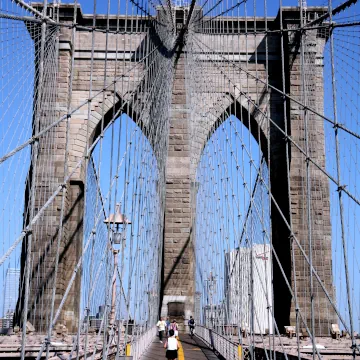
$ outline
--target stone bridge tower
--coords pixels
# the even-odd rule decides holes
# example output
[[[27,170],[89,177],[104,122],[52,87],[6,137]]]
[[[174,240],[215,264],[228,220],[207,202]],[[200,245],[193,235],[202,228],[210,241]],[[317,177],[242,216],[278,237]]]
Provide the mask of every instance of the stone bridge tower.
[[[189,114],[185,88],[186,72],[186,50],[182,46],[174,54],[170,130],[166,168],[166,198],[164,239],[163,288],[161,314],[182,315],[187,318],[194,313],[195,299],[193,233],[192,229],[194,208],[194,180],[191,169],[191,151],[197,151],[199,155],[207,140],[225,115],[219,113],[210,125],[198,132],[198,149],[191,149]],[[304,146],[304,129],[301,106],[287,100],[287,115],[283,111],[284,98],[278,91],[270,89],[266,97],[270,102],[271,117],[276,124],[269,126],[255,110],[245,116],[256,126],[251,126],[255,139],[260,138],[262,151],[267,156],[270,140],[271,181],[272,193],[278,206],[272,205],[272,237],[274,246],[289,282],[295,291],[292,275],[290,232],[284,221],[289,221],[289,213],[293,215],[293,232],[307,251],[307,224],[301,190],[305,183],[305,174],[301,171],[304,159],[293,146],[290,156],[290,171],[287,177],[284,134],[279,129],[285,130],[284,118],[288,121],[289,135],[298,144]],[[73,108],[89,98],[89,66],[91,55],[91,32],[83,29],[92,24],[92,17],[84,14],[78,9],[75,42],[71,38],[71,29],[61,28],[58,61],[60,74],[57,107],[61,116],[66,110],[72,51],[74,53]],[[312,170],[312,197],[317,200],[312,202],[313,254],[314,268],[318,271],[329,292],[333,293],[332,284],[330,205],[328,179],[318,170]],[[63,256],[59,260],[59,286],[56,291],[58,307],[81,251],[83,236],[83,202],[84,174],[80,170],[75,172],[67,197],[66,225],[62,243]],[[101,118],[100,109],[105,108],[107,119],[115,101],[118,109],[127,95],[136,92],[136,77],[139,73],[131,81],[118,85],[115,91],[105,91],[104,95],[94,99],[89,119],[86,109],[77,111],[70,119],[70,162],[73,167],[84,154],[87,141],[93,142]],[[107,62],[107,74],[112,80],[115,69],[115,58],[116,36],[120,37],[121,45],[124,49],[122,58],[117,60],[118,70],[131,66],[134,60],[130,54],[145,53],[144,40],[149,34],[142,31],[147,20],[143,17],[136,19],[137,32],[123,38],[121,34],[109,34],[106,57],[105,32],[96,34],[93,91],[102,90],[105,58]],[[290,29],[300,26],[300,13],[298,8],[283,8],[285,59],[286,93],[301,102],[302,96],[300,65],[299,40]],[[249,71],[254,74],[254,52],[257,43],[258,71],[263,79],[267,70],[269,83],[273,88],[282,89],[281,66],[280,34],[275,32],[268,36],[268,68],[266,70],[264,36],[259,33],[257,42],[248,34],[249,52]],[[314,90],[308,94],[309,101],[318,112],[323,112],[323,54],[326,38],[315,29],[307,40],[312,44],[307,48],[315,70],[310,79]],[[279,267],[274,263],[274,291],[275,315],[280,333],[285,325],[293,324],[295,320],[295,308]],[[309,113],[310,129],[310,150],[312,157],[325,168],[324,125],[322,119]],[[295,247],[295,266],[297,274],[296,290],[300,306],[309,318],[308,278],[309,272],[298,249]],[[76,279],[59,320],[72,332],[76,331],[79,305],[78,298],[80,279]],[[316,309],[318,319],[316,330],[318,334],[327,334],[328,314],[325,310],[326,296],[319,290]],[[215,90],[223,100],[224,113],[239,114],[247,110],[230,96],[222,96],[224,89]],[[43,300],[48,294],[34,282],[31,288],[35,290],[31,297],[30,316],[36,303]],[[54,139],[54,150],[63,153],[65,128],[60,125]],[[73,5],[62,4],[60,8],[60,22],[72,22]],[[63,164],[60,160],[56,165],[57,182],[61,183],[63,175]],[[309,16],[319,16],[327,10],[323,8],[308,8]],[[279,28],[279,17],[268,19],[268,28]],[[182,14],[187,8],[179,8],[177,20],[179,29],[183,26]],[[256,18],[258,29],[265,28],[264,18]],[[120,27],[131,21],[129,17],[120,19]],[[97,24],[105,24],[104,18],[98,15]],[[115,16],[110,18],[110,27],[115,28]],[[89,139],[86,130],[87,122],[91,122]],[[240,72],[234,82],[240,84],[242,80]],[[214,70],[209,77],[223,76]],[[247,19],[249,30],[253,25],[253,19]],[[240,45],[246,36],[240,33]],[[252,80],[250,88],[254,89],[256,80]],[[240,55],[237,61],[241,64],[244,60]],[[150,124],[152,118],[142,120]],[[290,194],[286,192],[289,180]],[[23,260],[27,253],[23,248]],[[209,107],[214,106],[208,98]],[[17,312],[21,311],[21,300]],[[49,255],[45,261],[52,261]],[[55,226],[50,232],[56,233]],[[238,35],[218,35],[232,37]],[[241,47],[237,52],[242,53]]]

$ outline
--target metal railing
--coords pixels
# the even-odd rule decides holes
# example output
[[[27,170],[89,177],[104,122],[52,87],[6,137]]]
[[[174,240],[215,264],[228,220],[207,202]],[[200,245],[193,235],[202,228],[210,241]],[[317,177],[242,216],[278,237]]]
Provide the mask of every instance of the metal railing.
[[[222,355],[225,359],[230,360],[238,360],[243,358],[242,353],[242,348],[237,344],[231,341],[224,336],[219,334],[213,330],[202,326],[196,326],[196,331],[195,335],[201,339],[208,347]]]
[[[133,360],[139,360],[146,350],[151,344],[156,336],[157,332],[157,330],[156,326],[154,326],[137,338],[133,340],[129,347],[127,347],[127,354],[125,355],[131,355]]]

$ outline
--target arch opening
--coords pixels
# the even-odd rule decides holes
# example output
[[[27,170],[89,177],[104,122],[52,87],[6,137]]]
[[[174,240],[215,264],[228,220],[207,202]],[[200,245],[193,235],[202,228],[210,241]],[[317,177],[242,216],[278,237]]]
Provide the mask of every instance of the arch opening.
[[[256,333],[272,332],[272,316],[267,308],[273,301],[272,274],[272,258],[270,245],[271,231],[270,217],[269,176],[266,160],[254,134],[261,134],[251,129],[252,122],[244,122],[232,115],[223,119],[219,119],[210,133],[208,142],[204,147],[197,169],[196,178],[197,186],[195,228],[196,288],[197,294],[196,298],[197,320],[206,326],[223,332],[224,326],[234,329],[247,328]],[[252,299],[248,292],[258,293],[252,312]],[[241,118],[246,114],[243,109]]]
[[[159,185],[161,178],[155,153],[139,122],[124,113],[114,121],[104,134],[104,138],[95,147],[91,155],[87,171],[87,182],[84,223],[84,246],[93,237],[90,247],[85,256],[82,283],[83,294],[81,308],[88,311],[88,322],[84,316],[83,324],[100,326],[101,320],[108,315],[112,305],[115,312],[112,319],[118,324],[125,326],[129,334],[134,326],[141,326],[144,330],[156,321],[160,289],[160,257],[162,245],[162,216],[161,191]],[[105,223],[117,210],[123,216],[122,224]],[[98,282],[94,293],[94,281]],[[94,252],[98,255],[92,258]]]

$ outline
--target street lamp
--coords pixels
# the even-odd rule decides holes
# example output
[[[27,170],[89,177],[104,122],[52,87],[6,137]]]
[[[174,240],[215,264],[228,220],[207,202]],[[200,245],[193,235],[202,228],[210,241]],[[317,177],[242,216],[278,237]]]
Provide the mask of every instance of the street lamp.
[[[109,230],[112,235],[112,244],[122,245],[121,251],[124,251],[126,236],[126,225],[130,225],[131,221],[127,219],[125,215],[120,213],[120,203],[116,203],[115,214],[110,214],[108,218],[104,220],[104,224],[109,224]],[[110,315],[109,324],[111,328],[115,325],[116,307],[116,275],[118,263],[118,256],[119,250],[112,248],[114,259],[114,269],[112,281],[112,289],[111,310]],[[115,226],[110,227],[112,223]],[[120,229],[120,225],[122,225],[122,229]]]
[[[210,296],[210,322],[212,327],[214,328],[213,313],[213,296],[216,291],[216,275],[215,277],[211,271],[209,277],[205,280],[207,283],[207,292]],[[214,306],[216,312],[216,305],[215,307]],[[209,302],[209,298],[208,296],[208,300]]]
[[[110,230],[112,234],[113,245],[114,244],[121,244],[121,239],[125,239],[126,231],[126,225],[130,225],[131,221],[127,218],[125,214],[121,214],[120,211],[120,204],[118,203],[117,202],[115,210],[115,214],[110,214],[108,218],[104,220],[105,225],[106,224],[110,224]],[[124,225],[123,226],[122,230],[120,230],[120,225]],[[112,223],[116,227],[111,228]]]

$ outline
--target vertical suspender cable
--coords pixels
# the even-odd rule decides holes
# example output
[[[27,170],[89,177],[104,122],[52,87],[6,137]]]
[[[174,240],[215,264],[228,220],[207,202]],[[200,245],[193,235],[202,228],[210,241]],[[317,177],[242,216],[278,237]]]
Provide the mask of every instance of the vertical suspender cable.
[[[25,268],[26,272],[25,279],[25,295],[23,311],[22,337],[21,344],[21,360],[25,360],[26,334],[29,296],[30,290],[31,259],[33,234],[32,227],[28,233],[26,248],[26,257]],[[41,26],[41,34],[39,70],[39,83],[38,81],[39,86],[37,94],[35,122],[33,130],[34,135],[40,131],[40,117],[42,106],[43,80],[44,66],[44,58],[46,35],[47,25],[44,21]],[[34,216],[35,204],[35,199],[37,167],[38,158],[39,140],[36,138],[32,148],[32,173],[31,184],[30,205],[30,209],[29,224]],[[47,10],[47,0],[44,0],[42,16],[46,16]]]
[[[304,131],[306,154],[306,187],[307,209],[308,240],[309,267],[310,287],[311,326],[313,351],[312,352],[313,360],[315,360],[315,349],[316,345],[315,341],[314,296],[313,273],[312,269],[313,265],[312,260],[312,251],[313,247],[312,242],[312,228],[311,205],[311,190],[310,167],[309,155],[310,156],[308,124],[308,111],[306,107],[308,102],[306,88],[306,70],[305,57],[306,35],[306,30],[302,29],[300,32],[300,48],[301,66],[302,88],[303,102],[305,106],[303,110],[304,120]],[[303,1],[300,1],[300,27],[303,28],[305,20],[303,13],[304,12]]]
[[[93,0],[93,12],[91,40],[91,55],[90,66],[89,89],[89,99],[87,111],[86,142],[86,150],[88,154],[89,148],[90,124],[91,110],[92,100],[93,78],[94,58],[95,36],[96,16],[96,12],[97,0]],[[89,291],[88,297],[86,303],[85,314],[86,318],[85,323],[85,330],[84,353],[87,354],[88,340],[88,333],[90,321],[89,317],[90,311],[91,292]],[[84,212],[84,217],[87,218],[87,214],[86,210],[88,193],[88,172],[89,156],[87,155],[85,161],[85,175],[84,198],[85,209]],[[92,240],[90,260],[89,269],[89,284],[92,284],[93,272],[94,257],[95,247],[95,235],[91,233]],[[84,251],[84,240],[82,243],[82,254]]]
[[[354,336],[353,314],[351,297],[349,273],[348,265],[347,246],[345,237],[344,220],[344,214],[342,194],[341,179],[340,152],[338,134],[337,104],[336,81],[334,54],[334,47],[333,28],[330,26],[330,58],[331,66],[332,88],[333,107],[334,123],[335,146],[336,154],[336,163],[337,181],[339,185],[337,190],[338,192],[341,230],[341,238],[342,242],[344,263],[348,308],[352,346],[352,355],[354,360],[356,356],[356,348],[357,348]],[[328,9],[330,20],[330,25],[334,24],[333,23],[332,12],[332,0],[328,0]]]

